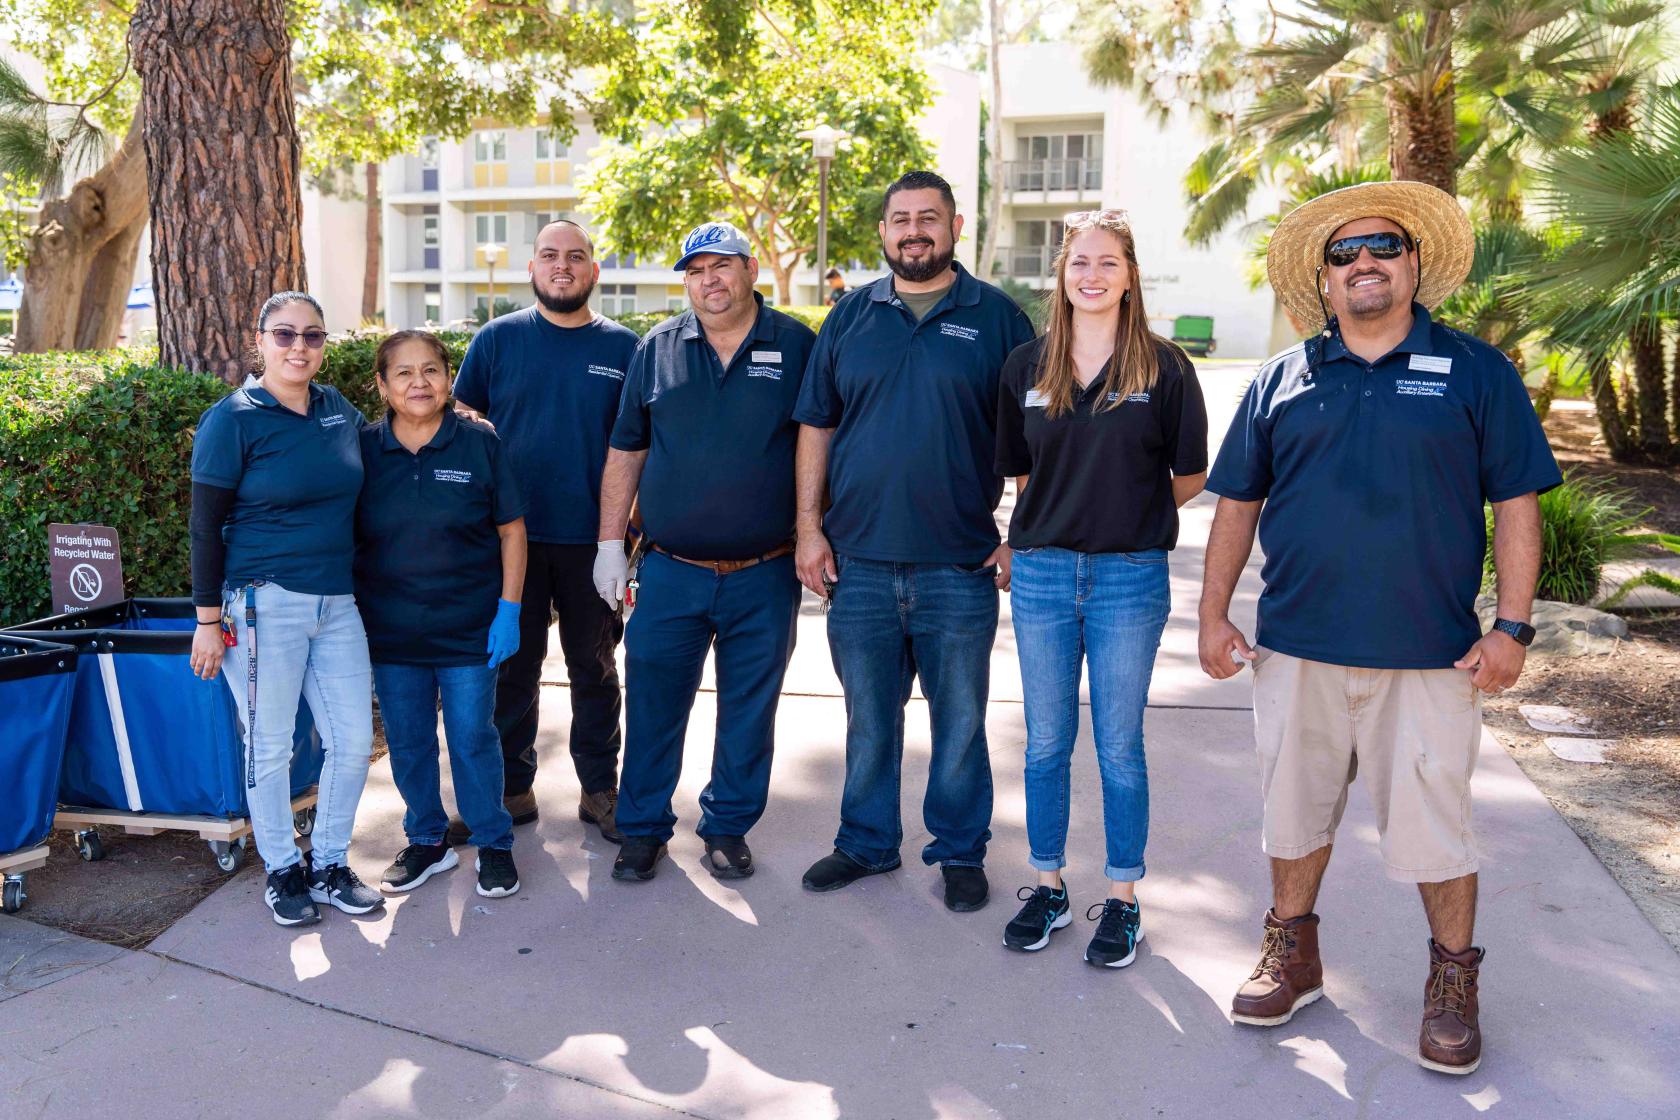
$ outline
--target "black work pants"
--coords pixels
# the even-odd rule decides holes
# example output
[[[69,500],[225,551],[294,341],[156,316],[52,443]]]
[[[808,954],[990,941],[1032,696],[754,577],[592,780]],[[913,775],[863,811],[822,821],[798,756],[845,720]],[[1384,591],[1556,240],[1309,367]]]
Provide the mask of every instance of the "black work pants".
[[[537,771],[536,746],[542,666],[546,653],[551,608],[558,615],[560,640],[570,682],[572,712],[570,751],[584,794],[615,788],[622,737],[620,727],[622,699],[614,652],[624,633],[621,619],[598,595],[593,584],[593,565],[597,552],[596,544],[557,544],[530,542],[523,590],[519,650],[500,667],[496,699],[495,723],[502,743],[505,794],[512,796],[531,790]]]

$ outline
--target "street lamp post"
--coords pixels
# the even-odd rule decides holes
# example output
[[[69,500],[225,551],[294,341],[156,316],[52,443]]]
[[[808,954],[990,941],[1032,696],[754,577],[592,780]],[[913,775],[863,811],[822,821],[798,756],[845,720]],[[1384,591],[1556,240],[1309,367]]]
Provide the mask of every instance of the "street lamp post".
[[[503,246],[493,243],[480,246],[480,251],[484,256],[487,265],[489,293],[487,303],[486,323],[496,317],[495,298],[495,286],[494,282],[496,261],[503,250]]]
[[[798,133],[798,138],[811,141],[819,168],[819,218],[817,234],[817,267],[819,303],[828,267],[827,236],[828,216],[828,185],[830,165],[839,147],[849,138],[849,134],[843,130],[833,128],[825,123],[820,123],[815,127]]]

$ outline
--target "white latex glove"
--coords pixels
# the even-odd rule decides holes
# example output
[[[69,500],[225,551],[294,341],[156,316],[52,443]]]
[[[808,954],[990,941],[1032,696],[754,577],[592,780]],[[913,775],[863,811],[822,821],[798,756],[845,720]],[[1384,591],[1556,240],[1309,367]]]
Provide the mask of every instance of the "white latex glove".
[[[598,542],[598,553],[593,566],[593,582],[598,593],[611,608],[617,609],[622,605],[628,580],[628,566],[623,540]]]

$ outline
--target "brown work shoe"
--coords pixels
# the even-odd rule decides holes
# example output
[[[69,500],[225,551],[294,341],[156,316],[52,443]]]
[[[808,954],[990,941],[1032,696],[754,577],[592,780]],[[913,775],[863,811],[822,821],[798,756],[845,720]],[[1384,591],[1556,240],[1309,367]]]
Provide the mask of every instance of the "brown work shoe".
[[[598,827],[604,839],[616,844],[622,844],[624,838],[616,826],[616,806],[619,794],[615,787],[593,793],[583,793],[580,799],[578,813],[580,820]]]
[[[504,806],[511,816],[513,825],[517,826],[537,821],[539,813],[534,791],[528,789],[525,793],[504,795]],[[458,814],[448,818],[444,842],[451,847],[460,847],[470,842],[470,829]]]
[[[1318,999],[1322,994],[1322,968],[1318,944],[1318,916],[1311,914],[1280,922],[1269,909],[1265,916],[1261,959],[1248,979],[1239,989],[1232,1003],[1233,1022],[1259,1026],[1275,1026],[1287,1023],[1298,1009]]]
[[[1483,949],[1472,947],[1461,953],[1449,953],[1431,938],[1429,942],[1431,961],[1425,997],[1425,1010],[1419,1037],[1419,1061],[1425,1068],[1453,1075],[1468,1075],[1479,1066],[1481,1051],[1478,986],[1479,969],[1485,954]]]

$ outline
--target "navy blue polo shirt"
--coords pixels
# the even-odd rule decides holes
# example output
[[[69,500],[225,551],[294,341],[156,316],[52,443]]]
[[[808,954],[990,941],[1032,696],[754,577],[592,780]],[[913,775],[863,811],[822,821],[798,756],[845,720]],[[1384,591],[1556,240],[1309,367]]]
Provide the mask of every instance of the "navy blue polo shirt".
[[[487,417],[494,426],[530,506],[527,516],[527,535],[532,542],[558,544],[595,544],[599,520],[599,490],[606,450],[630,358],[639,340],[633,331],[600,316],[586,327],[564,328],[551,323],[533,307],[492,320],[473,338],[454,384],[454,397]]]
[[[333,387],[309,384],[307,414],[299,414],[282,405],[253,377],[205,411],[198,421],[191,460],[192,482],[235,490],[235,502],[222,531],[226,552],[223,587],[236,588],[262,580],[305,595],[351,595],[355,508],[363,477],[358,437],[363,415]]]
[[[770,307],[755,293],[759,311],[752,331],[726,366],[719,360],[692,309],[656,324],[635,351],[610,446],[625,452],[648,451],[637,492],[644,526],[651,540],[677,556],[705,560],[746,559],[772,550],[792,538],[795,520],[794,463],[798,426],[792,415],[816,335],[803,323]]]
[[[416,453],[410,453],[395,437],[388,418],[363,428],[360,445],[366,476],[356,512],[355,592],[373,661],[445,666],[486,662],[488,630],[495,615],[502,582],[499,527],[525,515],[525,505],[508,457],[496,435],[483,425],[459,418],[452,408],[444,411],[438,433]]]
[[[1007,295],[955,265],[956,281],[941,301],[920,322],[896,295],[891,275],[845,295],[824,320],[794,415],[800,423],[834,430],[829,450],[828,485],[832,502],[823,529],[835,551],[860,558],[894,562],[980,564],[1000,541],[993,515],[1002,493],[1002,478],[994,470],[999,372],[1012,350],[1034,338],[1030,321]]]
[[[1248,390],[1212,469],[1207,489],[1237,501],[1264,500],[1258,534],[1265,556],[1257,642],[1271,649],[1314,661],[1370,668],[1435,669],[1450,667],[1482,635],[1473,604],[1482,579],[1486,535],[1484,505],[1550,489],[1562,478],[1518,373],[1503,353],[1476,337],[1433,323],[1423,307],[1413,304],[1413,329],[1391,353],[1370,364],[1348,351],[1334,328],[1331,337],[1316,336],[1267,361]]]

